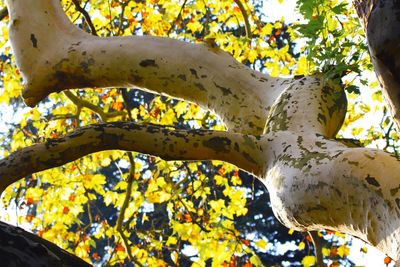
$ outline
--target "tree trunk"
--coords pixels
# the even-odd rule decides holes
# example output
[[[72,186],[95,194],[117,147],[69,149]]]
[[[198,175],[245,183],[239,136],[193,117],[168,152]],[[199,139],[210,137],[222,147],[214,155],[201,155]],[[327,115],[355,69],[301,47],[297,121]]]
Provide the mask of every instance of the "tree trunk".
[[[400,51],[399,47],[400,41],[400,19],[399,15],[400,9],[400,2],[393,0],[386,1],[382,0],[358,0],[353,1],[364,28],[368,43],[371,59],[374,66],[375,72],[382,87],[385,98],[389,105],[392,116],[396,123],[398,131],[400,128]]]
[[[75,255],[69,253],[52,243],[22,229],[2,222],[0,222],[0,258],[1,266],[22,266],[41,267],[45,266],[60,267],[88,267],[92,266]]]

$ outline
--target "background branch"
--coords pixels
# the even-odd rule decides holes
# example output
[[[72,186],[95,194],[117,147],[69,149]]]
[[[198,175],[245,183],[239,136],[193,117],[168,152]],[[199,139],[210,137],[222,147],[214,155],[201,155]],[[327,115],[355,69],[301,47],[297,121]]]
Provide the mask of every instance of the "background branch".
[[[0,21],[4,19],[4,18],[8,16],[8,10],[6,7],[0,10]]]

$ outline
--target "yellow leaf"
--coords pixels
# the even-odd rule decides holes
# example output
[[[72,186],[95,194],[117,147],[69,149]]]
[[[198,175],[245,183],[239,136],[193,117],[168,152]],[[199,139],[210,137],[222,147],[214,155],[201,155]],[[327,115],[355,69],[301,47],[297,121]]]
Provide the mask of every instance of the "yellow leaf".
[[[255,63],[253,62],[257,59],[258,55],[257,51],[253,49],[251,49],[248,54],[247,56],[248,60],[252,63]]]
[[[302,240],[302,242],[300,242],[298,246],[299,250],[303,250],[305,248],[305,244]]]
[[[303,266],[306,267],[310,267],[314,265],[315,265],[316,261],[315,256],[305,256],[302,261]]]
[[[175,251],[174,250],[171,254],[171,258],[174,263],[176,264],[178,262],[179,256],[177,252]]]
[[[177,244],[177,238],[173,236],[169,236],[169,237],[166,243],[167,246],[173,245]]]
[[[264,35],[270,35],[272,32],[273,28],[272,24],[269,24],[269,23],[265,25],[262,29],[261,34]]]
[[[259,248],[263,250],[267,248],[266,247],[268,243],[267,241],[266,243],[266,241],[262,239],[255,242],[255,243]]]
[[[337,250],[337,253],[339,256],[343,258],[344,257],[348,255],[349,255],[349,253],[350,249],[345,245],[340,246]]]
[[[322,255],[325,256],[329,256],[331,252],[331,250],[327,248],[323,247],[322,250]]]

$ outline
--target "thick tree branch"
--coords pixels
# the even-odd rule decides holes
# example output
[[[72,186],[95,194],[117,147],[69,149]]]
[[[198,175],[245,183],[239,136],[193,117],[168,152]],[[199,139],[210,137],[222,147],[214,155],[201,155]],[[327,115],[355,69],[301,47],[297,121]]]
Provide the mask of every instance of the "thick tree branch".
[[[369,50],[374,69],[380,83],[383,88],[383,94],[389,105],[392,117],[394,118],[398,130],[400,130],[400,100],[399,95],[400,89],[400,52],[398,46],[400,42],[400,26],[398,14],[400,11],[400,3],[396,1],[370,0],[354,0],[353,2],[363,26],[367,37]]]
[[[0,248],[0,260],[2,266],[54,266],[77,267],[88,267],[93,266],[78,257],[67,252],[52,243],[22,229],[2,222],[0,222],[0,237],[1,241]]]
[[[338,90],[317,78],[319,77],[300,79],[300,85],[294,84],[279,97],[273,107],[266,127],[268,135],[263,136],[261,140],[268,140],[268,147],[264,157],[273,163],[268,166],[264,181],[270,194],[271,203],[274,213],[283,224],[292,229],[313,231],[311,230],[329,229],[349,234],[366,241],[397,260],[400,255],[400,195],[399,182],[400,165],[398,160],[391,155],[380,150],[365,148],[350,148],[332,139],[341,125],[346,111],[345,100]]]
[[[244,133],[259,134],[263,132],[267,113],[274,100],[286,86],[287,79],[273,78],[249,68],[233,59],[228,53],[211,49],[206,45],[192,44],[166,38],[143,36],[104,38],[92,36],[74,26],[66,17],[59,2],[55,0],[8,0],[7,4],[10,11],[10,36],[17,64],[24,78],[24,89],[23,96],[28,106],[33,106],[50,93],[72,88],[95,87],[127,87],[138,86],[154,92],[165,94],[197,103],[216,112],[222,118],[229,128],[234,128]],[[42,16],[44,11],[47,16]]]
[[[0,189],[3,190],[18,179],[33,173],[62,165],[94,152],[115,149],[139,152],[158,156],[167,160],[221,160],[232,163],[249,172],[259,175],[264,165],[261,158],[261,148],[256,137],[228,132],[220,132],[204,130],[171,130],[161,126],[144,125],[122,122],[115,123],[99,124],[84,127],[60,138],[48,140],[44,143],[34,145],[17,151],[0,161]]]

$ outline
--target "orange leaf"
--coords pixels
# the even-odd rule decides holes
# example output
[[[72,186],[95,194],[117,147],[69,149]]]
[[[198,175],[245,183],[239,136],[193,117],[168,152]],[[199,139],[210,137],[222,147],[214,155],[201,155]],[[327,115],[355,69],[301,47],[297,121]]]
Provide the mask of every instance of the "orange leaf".
[[[384,264],[388,265],[389,264],[391,263],[392,259],[390,257],[386,256],[384,259]]]
[[[67,214],[69,212],[69,208],[65,206],[64,206],[63,210],[63,214]]]
[[[186,214],[184,215],[185,217],[185,221],[188,222],[192,222],[192,218],[191,218],[190,214]]]
[[[76,197],[76,195],[75,194],[71,194],[69,197],[69,201],[74,201]]]
[[[121,111],[123,108],[123,103],[121,102],[113,102],[112,104],[112,108],[117,111]]]
[[[28,216],[27,214],[25,218],[27,222],[31,222],[33,220],[34,216],[32,214],[28,214]]]
[[[92,257],[97,261],[101,260],[100,259],[100,258],[99,254],[95,252],[95,253],[92,254]]]
[[[125,250],[125,249],[121,243],[118,243],[115,248],[115,251],[119,251],[124,252]]]
[[[26,204],[29,205],[33,204],[34,201],[32,197],[28,197],[27,200]]]

